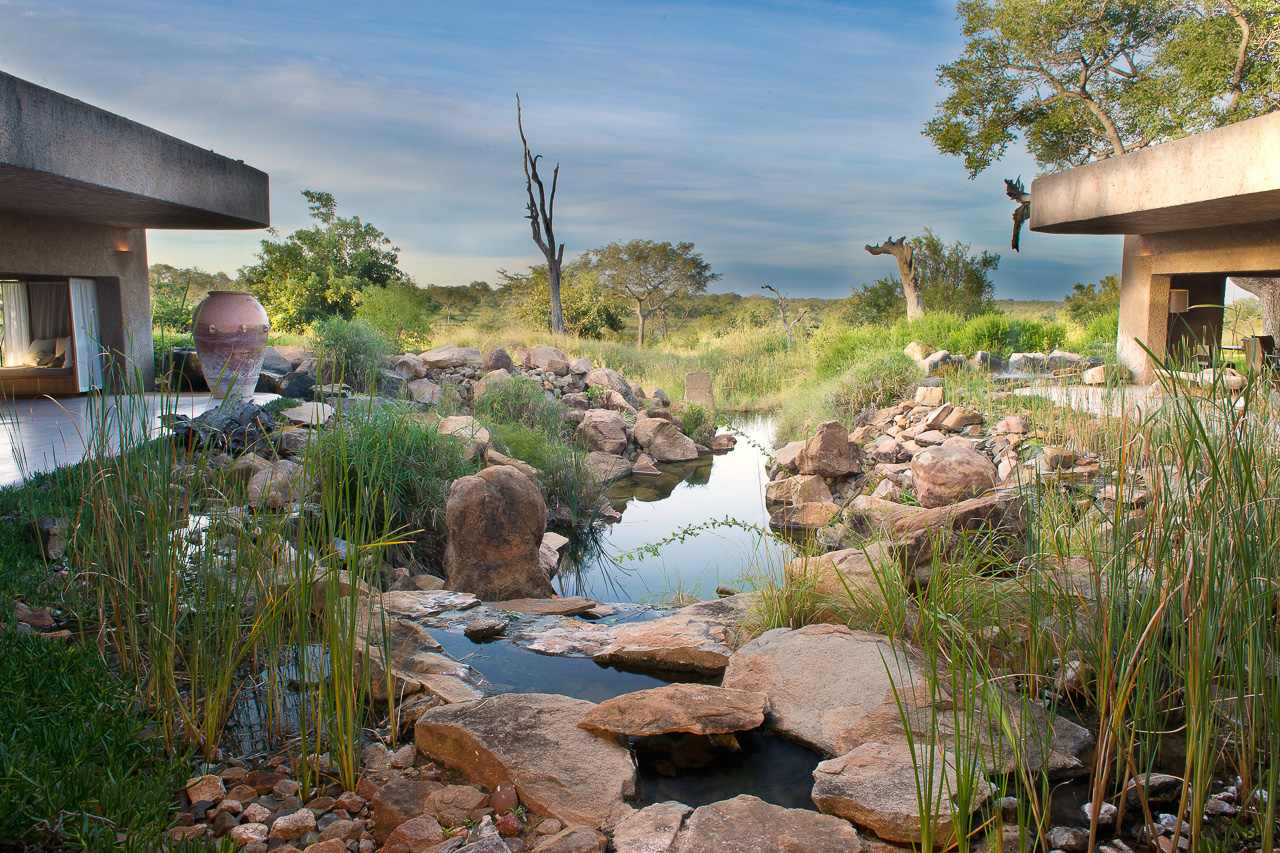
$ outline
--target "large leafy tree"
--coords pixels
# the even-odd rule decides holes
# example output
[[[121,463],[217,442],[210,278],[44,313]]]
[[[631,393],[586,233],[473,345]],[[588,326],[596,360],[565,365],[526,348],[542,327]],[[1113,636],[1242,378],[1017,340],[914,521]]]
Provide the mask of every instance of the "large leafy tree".
[[[999,254],[984,251],[979,254],[972,253],[970,245],[958,241],[948,244],[929,228],[924,233],[905,242],[910,247],[913,272],[925,312],[952,312],[966,318],[994,311],[994,287],[989,274],[997,268],[1000,258]],[[844,312],[845,316],[856,323],[887,323],[909,315],[907,297],[901,280],[896,275],[853,289]]]
[[[962,157],[972,177],[1003,156],[1009,146],[1020,136],[1040,167],[1050,171],[1115,156],[1156,143],[1280,109],[1280,5],[1273,0],[960,0],[956,6],[966,45],[958,60],[939,67],[939,81],[949,92],[924,130],[941,152]]]
[[[335,198],[331,193],[307,190],[301,194],[308,200],[314,225],[294,232],[282,241],[267,239],[262,241],[257,263],[239,270],[240,281],[263,303],[275,328],[286,331],[303,331],[317,320],[333,316],[352,317],[359,302],[359,295],[368,287],[410,283],[410,277],[398,268],[399,251],[381,231],[357,217],[338,217]]]
[[[1094,318],[1118,309],[1120,301],[1120,282],[1118,276],[1113,274],[1105,277],[1096,284],[1075,283],[1071,294],[1064,297],[1065,312],[1071,320],[1081,326],[1087,326]]]
[[[632,304],[638,321],[637,346],[643,347],[648,319],[682,297],[704,293],[710,283],[720,278],[694,249],[694,244],[633,240],[626,243],[613,243],[587,253],[605,290]]]
[[[194,307],[212,290],[230,289],[232,282],[224,272],[210,273],[197,267],[189,268],[176,268],[170,265],[157,263],[151,266],[149,271],[153,324],[164,332],[182,332],[188,329]]]
[[[560,291],[564,331],[582,338],[599,339],[609,332],[620,332],[625,326],[625,311],[613,296],[605,292],[600,283],[599,276],[588,258],[583,257],[563,266]],[[499,269],[498,274],[503,280],[503,290],[507,311],[534,328],[554,330],[548,264],[533,266],[527,273],[511,273]]]

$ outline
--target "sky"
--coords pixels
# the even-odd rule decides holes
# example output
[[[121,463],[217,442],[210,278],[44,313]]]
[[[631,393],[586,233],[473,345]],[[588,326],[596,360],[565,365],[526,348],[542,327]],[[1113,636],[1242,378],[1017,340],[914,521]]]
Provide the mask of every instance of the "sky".
[[[635,239],[692,243],[721,278],[711,290],[752,294],[768,283],[793,296],[834,298],[897,270],[892,258],[868,256],[863,245],[932,228],[941,238],[1002,255],[993,279],[997,298],[1060,300],[1072,285],[1119,272],[1121,238],[1024,233],[1020,255],[1009,248],[1013,204],[1004,197],[1002,177],[1034,178],[1036,165],[1020,150],[971,181],[959,159],[939,154],[921,130],[943,96],[935,71],[963,49],[953,2],[563,2],[544,0],[373,2],[196,0],[0,0],[0,69],[258,167],[270,175],[272,224],[282,235],[309,224],[304,188],[334,193],[340,215],[355,215],[383,230],[401,251],[401,265],[420,285],[497,281],[496,269],[521,270],[542,260],[528,225],[515,96],[522,97],[525,132],[545,171],[561,164],[554,227],[568,257],[611,242]],[[253,262],[264,232],[149,232],[149,261],[229,272]]]

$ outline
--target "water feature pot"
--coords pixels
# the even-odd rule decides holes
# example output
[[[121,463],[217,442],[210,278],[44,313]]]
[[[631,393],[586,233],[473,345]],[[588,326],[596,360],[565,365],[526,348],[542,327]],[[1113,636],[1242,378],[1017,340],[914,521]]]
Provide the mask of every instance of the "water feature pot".
[[[203,374],[214,399],[246,399],[252,396],[259,377],[270,326],[265,309],[250,293],[242,291],[215,291],[209,292],[205,299],[194,309],[192,321],[193,335]]]

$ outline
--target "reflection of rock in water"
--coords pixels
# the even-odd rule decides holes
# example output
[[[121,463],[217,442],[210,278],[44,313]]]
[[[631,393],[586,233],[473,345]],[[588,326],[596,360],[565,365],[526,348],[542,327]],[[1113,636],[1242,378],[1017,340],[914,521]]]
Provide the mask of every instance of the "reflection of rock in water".
[[[710,479],[713,457],[709,454],[688,462],[662,463],[658,466],[661,473],[656,476],[630,476],[618,480],[608,492],[609,499],[614,508],[621,512],[631,500],[654,502],[669,498],[679,484],[686,481],[691,485],[706,485]]]

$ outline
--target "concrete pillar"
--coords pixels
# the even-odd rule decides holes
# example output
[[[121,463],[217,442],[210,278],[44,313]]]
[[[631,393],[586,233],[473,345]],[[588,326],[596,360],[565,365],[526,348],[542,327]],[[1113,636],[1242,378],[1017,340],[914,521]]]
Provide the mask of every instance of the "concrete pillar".
[[[1168,312],[1171,275],[1153,273],[1154,257],[1147,247],[1143,236],[1125,236],[1123,250],[1117,354],[1119,362],[1132,372],[1135,382],[1147,385],[1155,380],[1155,373],[1151,358],[1144,349],[1149,350],[1156,359],[1163,359],[1166,354],[1166,343],[1169,317]]]

